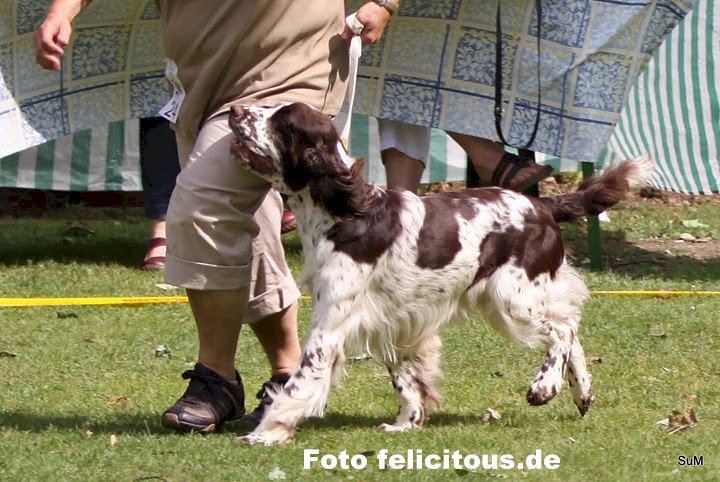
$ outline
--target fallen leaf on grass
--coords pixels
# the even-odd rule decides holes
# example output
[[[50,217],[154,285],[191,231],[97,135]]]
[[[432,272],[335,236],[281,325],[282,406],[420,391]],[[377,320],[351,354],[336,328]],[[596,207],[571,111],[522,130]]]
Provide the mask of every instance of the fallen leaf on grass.
[[[275,467],[268,475],[268,479],[271,480],[285,480],[286,478],[286,473],[279,468],[280,467]]]
[[[657,425],[668,426],[668,434],[673,434],[691,427],[697,424],[698,419],[693,409],[691,409],[684,413],[675,410],[667,418],[657,422]]]
[[[685,400],[694,400],[698,398],[698,395],[696,394],[683,394],[679,395],[679,398]]]
[[[89,438],[94,435],[94,432],[90,431],[91,430],[86,430],[85,432],[85,436]]]
[[[116,435],[112,434],[110,436],[110,446],[113,447],[117,444],[117,439]]]
[[[78,318],[78,317],[77,313],[70,311],[57,311],[56,314],[57,318],[61,319],[74,318]]]
[[[586,364],[590,365],[598,363],[598,364],[602,363],[602,358],[599,356],[586,356]]]
[[[18,354],[16,353],[5,351],[0,351],[0,358],[13,358],[18,356]]]
[[[176,290],[181,288],[169,284],[163,283],[158,283],[154,285],[161,290],[166,291]]]
[[[701,222],[697,219],[693,219],[691,220],[684,220],[682,221],[682,225],[689,228],[709,228],[710,226]]]
[[[171,357],[172,353],[172,352],[169,346],[165,345],[159,345],[155,347],[155,356],[158,357]]]
[[[80,237],[89,237],[95,234],[95,231],[91,228],[79,222],[71,222],[63,228],[61,233],[63,236]]]
[[[133,400],[129,397],[125,396],[116,396],[105,402],[109,406],[115,405],[119,403],[131,403],[132,401]]]
[[[494,421],[499,420],[502,418],[501,414],[497,411],[491,408],[487,408],[482,418],[483,423],[488,423]]]

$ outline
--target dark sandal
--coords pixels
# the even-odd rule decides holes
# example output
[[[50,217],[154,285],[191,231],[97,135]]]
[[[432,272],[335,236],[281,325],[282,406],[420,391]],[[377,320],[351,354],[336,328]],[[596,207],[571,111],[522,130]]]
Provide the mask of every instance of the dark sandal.
[[[162,425],[166,428],[183,431],[193,431],[205,433],[212,432],[219,430],[225,422],[241,418],[245,414],[243,385],[239,373],[235,372],[237,384],[233,384],[212,370],[197,362],[193,370],[187,370],[182,374],[182,378],[190,380],[187,390],[162,416]]]
[[[490,185],[509,189],[517,192],[521,192],[549,176],[553,170],[552,166],[543,166],[536,163],[530,158],[519,156],[506,152],[500,160],[494,171],[490,181]],[[525,176],[518,178],[517,175],[524,171],[528,171]]]
[[[148,244],[146,251],[146,257],[143,263],[143,269],[148,270],[164,270],[165,268],[166,256],[159,256],[147,257],[148,254],[157,248],[166,246],[166,239],[161,237],[157,237],[150,240]]]

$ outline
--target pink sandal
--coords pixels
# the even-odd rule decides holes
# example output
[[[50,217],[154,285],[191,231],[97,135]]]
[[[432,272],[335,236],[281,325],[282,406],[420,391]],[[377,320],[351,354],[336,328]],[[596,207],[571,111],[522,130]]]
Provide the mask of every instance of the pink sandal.
[[[166,256],[157,256],[147,257],[151,252],[157,248],[164,247],[166,246],[166,239],[162,237],[157,237],[150,240],[146,252],[146,256],[142,268],[146,270],[164,270],[165,266]]]

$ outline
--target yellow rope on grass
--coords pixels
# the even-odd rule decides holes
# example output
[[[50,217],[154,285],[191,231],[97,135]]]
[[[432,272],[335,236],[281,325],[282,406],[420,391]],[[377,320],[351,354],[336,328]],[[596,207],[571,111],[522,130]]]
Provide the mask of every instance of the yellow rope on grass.
[[[156,297],[89,297],[67,298],[0,298],[0,307],[28,307],[51,306],[86,306],[133,305],[154,304],[187,303],[187,296],[158,296]],[[695,295],[699,296],[720,295],[720,291],[653,291],[629,290],[625,291],[615,290],[597,290],[591,291],[591,295],[649,296],[670,297],[684,295]],[[301,296],[302,300],[309,300],[309,296]]]

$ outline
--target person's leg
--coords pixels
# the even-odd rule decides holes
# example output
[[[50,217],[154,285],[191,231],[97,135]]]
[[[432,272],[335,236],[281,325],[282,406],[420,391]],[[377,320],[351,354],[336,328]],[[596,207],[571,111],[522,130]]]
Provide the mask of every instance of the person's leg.
[[[388,189],[400,190],[417,191],[429,155],[430,129],[424,126],[420,126],[378,118],[378,130],[382,161],[385,168]]]
[[[289,337],[287,325],[296,326],[296,319],[287,320],[295,313],[289,308],[297,302],[299,294],[283,258],[273,261],[286,276],[281,286],[266,288],[264,266],[268,264],[265,252],[282,252],[279,226],[282,204],[276,192],[268,193],[268,183],[241,169],[229,154],[231,134],[227,125],[227,115],[207,121],[194,145],[178,138],[182,159],[188,159],[178,179],[168,212],[168,253],[165,279],[168,283],[186,288],[197,327],[199,344],[198,365],[183,376],[191,379],[187,392],[162,416],[165,427],[183,430],[214,431],[226,421],[238,418],[244,413],[244,395],[240,378],[233,366],[241,324],[245,322],[282,324],[283,330],[268,329],[270,335],[287,337],[276,341],[261,340],[261,344],[278,350],[267,355],[274,367],[291,365],[292,352],[299,351],[297,333]],[[254,246],[256,236],[265,242],[272,240],[273,246]],[[263,219],[274,219],[274,226],[267,227]]]
[[[289,307],[278,313],[272,314],[261,320],[250,325],[268,358],[271,369],[271,377],[276,375],[289,374],[297,367],[301,353],[297,326],[298,304],[296,301]]]
[[[143,267],[147,269],[163,269],[165,264],[166,248],[165,242],[166,234],[165,220],[170,198],[175,185],[176,178],[180,171],[175,134],[171,129],[168,121],[161,117],[139,119],[140,158],[144,203],[145,217],[150,220],[149,233],[149,241],[143,262]]]
[[[382,162],[385,168],[387,184],[387,189],[400,190],[406,190],[414,193],[417,192],[424,169],[423,163],[419,160],[410,156],[395,148],[390,148],[381,151]]]
[[[459,144],[467,154],[480,178],[487,185],[499,186],[517,191],[522,191],[550,175],[553,167],[540,165],[529,159],[520,157],[506,152],[503,147],[491,140],[454,132],[447,132],[448,135]]]

